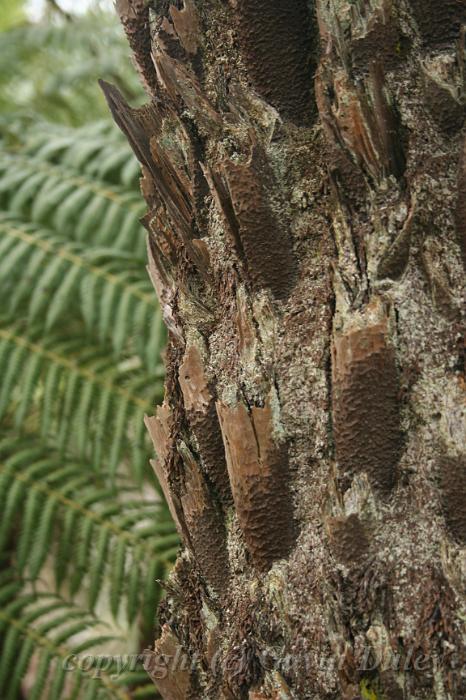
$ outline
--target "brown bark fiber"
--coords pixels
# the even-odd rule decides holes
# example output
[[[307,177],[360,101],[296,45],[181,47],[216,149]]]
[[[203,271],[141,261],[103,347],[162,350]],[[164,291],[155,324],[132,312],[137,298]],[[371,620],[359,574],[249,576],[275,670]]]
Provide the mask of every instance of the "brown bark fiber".
[[[327,0],[284,2],[245,0],[123,0],[117,7],[148,94],[147,106],[131,108],[115,87],[101,83],[111,110],[142,164],[141,188],[147,203],[148,267],[169,331],[165,403],[147,423],[158,457],[153,464],[184,542],[159,612],[162,628],[148,670],[165,700],[353,699],[458,700],[466,696],[464,639],[465,601],[465,426],[464,275],[466,223],[465,43],[466,4],[465,0]]]

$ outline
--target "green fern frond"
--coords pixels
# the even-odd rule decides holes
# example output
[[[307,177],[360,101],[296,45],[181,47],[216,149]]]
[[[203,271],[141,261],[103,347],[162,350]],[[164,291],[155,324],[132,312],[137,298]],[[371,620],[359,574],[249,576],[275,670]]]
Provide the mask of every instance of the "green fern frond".
[[[27,694],[28,700],[111,700],[159,697],[142,668],[114,676],[115,666],[95,676],[94,669],[63,668],[64,655],[113,649],[139,651],[141,640],[153,637],[161,588],[157,581],[165,577],[177,554],[179,540],[166,505],[151,477],[147,459],[151,451],[142,418],[163,396],[160,350],[165,338],[158,306],[145,271],[145,235],[139,220],[145,209],[137,189],[141,168],[121,133],[112,126],[96,80],[98,76],[117,82],[133,103],[141,93],[129,62],[121,59],[128,49],[116,17],[99,12],[73,18],[73,22],[51,21],[24,25],[0,35],[0,294],[3,302],[0,317],[0,635],[0,698],[14,700]]]
[[[29,156],[24,152],[10,152],[3,148],[0,152],[0,194],[6,201],[4,208],[14,214],[28,217],[34,223],[45,224],[72,239],[85,241],[94,246],[110,246],[118,250],[124,250],[140,260],[145,258],[145,240],[139,220],[145,209],[136,190],[99,180],[85,173],[77,171],[62,163],[54,163],[35,156]]]
[[[134,489],[120,477],[117,497],[113,491],[103,488],[103,483],[92,467],[54,452],[36,440],[9,437],[0,441],[0,509],[5,515],[0,524],[0,550],[12,531],[20,531],[15,557],[16,565],[23,575],[36,580],[51,550],[56,558],[55,581],[58,591],[68,579],[73,596],[85,587],[90,610],[94,609],[106,580],[110,579],[110,599],[112,612],[116,618],[123,596],[127,601],[127,618],[131,624],[139,613],[136,602],[143,593],[145,607],[155,611],[155,603],[160,592],[156,580],[162,578],[173,561],[178,545],[178,538],[165,503],[151,492],[151,498],[140,494],[138,500],[131,499]],[[68,577],[68,567],[63,565],[63,556],[74,561],[73,571]],[[155,532],[150,525],[154,519],[162,531]],[[131,572],[128,579],[125,571]]]
[[[111,340],[116,354],[121,354],[133,337],[138,337],[143,349],[143,361],[148,363],[149,370],[153,372],[160,361],[160,353],[165,341],[165,333],[159,306],[149,280],[141,277],[140,263],[136,264],[108,249],[88,248],[54,232],[0,212],[0,239],[2,243],[3,258],[0,264],[0,292],[9,305],[10,313],[16,314],[21,305],[27,304],[31,321],[43,316],[46,331],[70,313],[71,308],[77,306],[90,332],[95,332],[102,341]]]
[[[134,673],[125,673],[124,682],[112,675],[112,669],[104,670],[96,655],[94,664],[80,662],[79,654],[86,650],[101,648],[103,644],[115,643],[119,638],[108,625],[82,608],[69,603],[57,596],[45,593],[12,595],[5,583],[0,589],[3,604],[0,613],[0,630],[4,635],[3,649],[0,664],[0,688],[3,700],[16,700],[20,684],[31,662],[35,657],[34,684],[28,697],[42,700],[61,697],[61,690],[65,684],[79,684],[78,698],[84,698],[97,689],[98,697],[104,700],[131,700],[129,687],[140,680],[144,670],[139,666]],[[82,642],[82,633],[86,633],[86,641]],[[101,630],[107,628],[109,633],[103,634]],[[92,658],[87,655],[86,662]]]
[[[112,124],[107,120],[86,123],[85,127],[75,128],[44,122],[29,129],[24,146],[25,152],[30,156],[34,156],[41,160],[58,160],[64,165],[98,179],[136,189],[140,175],[140,166],[128,144],[120,132],[114,129]]]
[[[8,411],[14,410],[16,426],[21,427],[26,410],[30,415],[33,406],[39,411],[48,436],[53,432],[62,449],[72,448],[83,457],[95,458],[95,445],[110,445],[108,461],[103,465],[109,475],[114,475],[121,461],[125,459],[130,462],[133,475],[140,481],[147,465],[148,439],[141,429],[145,412],[150,411],[154,401],[160,400],[161,394],[154,393],[154,387],[162,389],[160,380],[136,369],[127,368],[124,363],[115,366],[107,349],[84,344],[79,332],[75,337],[51,332],[44,337],[42,326],[0,318],[0,371],[3,377],[3,384],[0,393],[0,418]],[[139,454],[139,462],[133,460]]]
[[[75,15],[72,22],[50,21],[27,23],[7,32],[0,32],[0,101],[1,111],[8,115],[19,111],[24,119],[41,113],[56,123],[79,124],[89,121],[89,114],[106,116],[106,108],[96,85],[98,77],[106,77],[119,83],[133,98],[140,95],[142,91],[129,60],[121,60],[127,53],[124,39],[115,14],[96,11],[81,15]],[[18,91],[18,83],[22,89]]]

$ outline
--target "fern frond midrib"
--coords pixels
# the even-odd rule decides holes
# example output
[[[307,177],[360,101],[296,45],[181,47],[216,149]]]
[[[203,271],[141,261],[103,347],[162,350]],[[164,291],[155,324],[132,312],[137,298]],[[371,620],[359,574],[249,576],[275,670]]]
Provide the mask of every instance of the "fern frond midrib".
[[[22,624],[21,620],[10,617],[0,609],[0,619],[4,620],[7,624],[19,630],[21,634],[30,639],[36,645],[49,651],[55,657],[60,658],[63,662],[70,658],[70,649],[62,645],[58,646],[54,644],[45,636],[38,633],[31,627]],[[112,680],[103,670],[99,674],[100,679],[107,689],[115,693],[115,697],[121,700],[131,700],[131,696],[123,690],[116,684]],[[89,671],[80,668],[80,672],[90,677],[88,678],[94,678],[95,673],[93,669]]]
[[[0,155],[20,165],[23,164],[30,169],[33,168],[37,172],[43,172],[58,177],[61,182],[67,182],[71,185],[84,188],[105,199],[115,202],[120,206],[130,211],[134,212],[138,218],[141,212],[141,207],[140,203],[130,202],[119,192],[115,189],[111,188],[108,183],[97,184],[96,180],[87,178],[82,175],[77,175],[67,168],[57,164],[51,164],[33,157],[28,157],[23,154],[11,153],[3,151]]]
[[[48,498],[53,499],[67,507],[79,513],[84,517],[92,521],[113,534],[118,541],[128,543],[152,556],[157,555],[159,561],[163,561],[170,562],[162,555],[158,556],[154,551],[153,547],[135,533],[124,530],[111,520],[106,520],[99,516],[99,514],[83,506],[80,502],[63,495],[61,491],[48,487],[46,483],[38,482],[19,472],[16,472],[10,475],[14,481],[19,481],[28,484],[32,490],[45,494]],[[0,463],[0,473],[5,472],[5,465]]]
[[[126,283],[119,277],[113,273],[109,272],[101,267],[94,265],[83,258],[71,252],[64,247],[69,242],[64,239],[60,245],[54,245],[47,241],[29,234],[26,230],[22,229],[17,226],[5,226],[0,220],[0,230],[5,234],[28,243],[48,253],[53,253],[55,257],[59,257],[72,263],[73,265],[87,270],[97,277],[101,277],[111,284],[122,286],[125,290],[148,305],[153,306],[155,311],[159,308],[154,295],[142,292],[136,285],[130,283]]]
[[[114,394],[118,394],[126,401],[147,411],[151,409],[150,402],[133,395],[122,387],[110,382],[105,381],[90,370],[80,366],[75,362],[56,353],[15,333],[11,330],[7,330],[0,328],[0,338],[11,341],[20,347],[24,348],[32,353],[40,355],[54,363],[62,366],[88,380],[94,384],[98,385]]]

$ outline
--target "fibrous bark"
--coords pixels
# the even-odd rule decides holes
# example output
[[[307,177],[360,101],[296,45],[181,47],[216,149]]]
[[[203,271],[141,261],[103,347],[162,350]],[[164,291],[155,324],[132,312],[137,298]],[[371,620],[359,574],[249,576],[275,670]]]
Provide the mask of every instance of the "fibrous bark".
[[[244,0],[123,1],[118,10],[150,99],[143,108],[131,108],[113,86],[102,85],[115,119],[126,134],[142,165],[142,192],[147,202],[148,266],[169,330],[165,403],[147,423],[157,451],[156,470],[184,543],[167,587],[167,596],[159,613],[164,627],[148,669],[165,699],[200,699],[465,698],[464,666],[465,471],[463,287],[466,224],[465,45],[466,3],[462,0],[328,0],[284,2]]]

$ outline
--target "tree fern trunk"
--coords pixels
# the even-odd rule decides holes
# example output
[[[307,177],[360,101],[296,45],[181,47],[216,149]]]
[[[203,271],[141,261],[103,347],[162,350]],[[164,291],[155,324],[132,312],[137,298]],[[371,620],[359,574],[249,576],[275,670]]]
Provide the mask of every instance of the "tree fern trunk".
[[[464,349],[461,333],[461,256],[465,256],[466,161],[464,115],[466,3],[462,0],[332,0],[281,2],[274,0],[186,0],[174,3],[120,0],[118,9],[151,101],[139,110],[129,107],[114,87],[102,85],[111,109],[142,163],[142,190],[148,205],[149,269],[170,331],[165,403],[147,422],[157,453],[156,470],[184,542],[160,615],[164,624],[149,668],[165,699],[193,698],[391,698],[457,698],[466,697],[462,640],[465,516]]]

